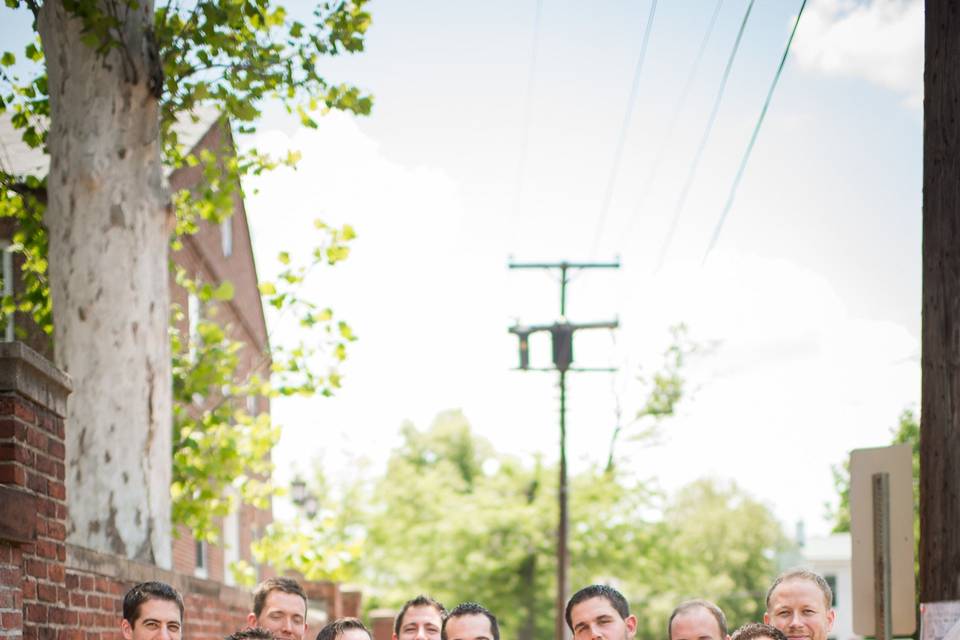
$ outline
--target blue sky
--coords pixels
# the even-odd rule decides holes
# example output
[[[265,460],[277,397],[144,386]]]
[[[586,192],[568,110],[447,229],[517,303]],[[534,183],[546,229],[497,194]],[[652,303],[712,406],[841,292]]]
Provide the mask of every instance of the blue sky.
[[[329,114],[315,131],[303,130],[277,106],[269,107],[254,143],[278,151],[292,146],[304,153],[301,169],[261,179],[247,201],[262,279],[277,272],[276,251],[308,252],[305,234],[313,217],[354,224],[359,234],[352,257],[341,266],[318,273],[310,291],[352,323],[359,336],[345,368],[345,387],[335,399],[276,401],[273,414],[287,427],[277,454],[280,481],[319,460],[335,473],[350,472],[358,455],[376,465],[386,458],[404,419],[424,427],[442,409],[462,408],[477,431],[515,454],[556,456],[556,390],[551,375],[511,372],[517,347],[505,329],[516,319],[549,323],[557,314],[556,283],[544,274],[508,273],[506,259],[622,259],[620,272],[584,274],[571,285],[571,320],[621,318],[620,331],[576,338],[579,364],[621,367],[619,376],[579,375],[570,384],[570,452],[576,466],[602,462],[612,425],[615,391],[629,414],[642,397],[634,376],[655,366],[672,323],[686,321],[694,338],[715,347],[688,368],[692,394],[664,429],[662,445],[651,449],[625,443],[618,453],[626,465],[670,491],[705,474],[733,479],[771,506],[787,528],[802,518],[811,533],[824,532],[823,503],[833,498],[830,468],[856,447],[884,445],[900,410],[919,401],[922,5],[918,0],[811,0],[717,248],[700,265],[801,2],[781,0],[756,2],[709,141],[662,269],[654,268],[748,0],[726,0],[672,137],[667,130],[714,5],[714,0],[659,1],[611,204],[600,227],[601,206],[650,7],[649,2],[578,2],[543,0],[531,93],[528,97],[537,0],[472,2],[379,0],[370,4],[374,19],[364,54],[322,62],[330,79],[355,83],[377,96],[369,119]],[[13,42],[29,26],[24,14],[4,10],[0,41]],[[666,149],[650,190],[644,191],[660,148]],[[528,141],[522,183],[519,168],[523,139]],[[276,319],[277,336],[297,330]],[[301,1],[290,5],[294,14],[309,10]]]

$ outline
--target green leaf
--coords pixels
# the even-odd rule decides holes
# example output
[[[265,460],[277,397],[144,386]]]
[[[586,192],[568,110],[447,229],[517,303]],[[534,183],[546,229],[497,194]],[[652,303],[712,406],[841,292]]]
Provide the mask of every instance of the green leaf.
[[[212,298],[221,301],[226,301],[231,300],[234,296],[235,291],[234,286],[230,281],[224,281],[212,292]]]
[[[0,65],[5,66],[10,66],[16,63],[16,58],[12,52],[4,52],[0,58]]]

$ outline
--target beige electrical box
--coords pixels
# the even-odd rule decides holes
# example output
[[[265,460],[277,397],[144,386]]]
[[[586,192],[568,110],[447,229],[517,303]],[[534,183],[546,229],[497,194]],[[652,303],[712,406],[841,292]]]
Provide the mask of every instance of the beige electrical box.
[[[875,473],[889,473],[889,500],[890,520],[889,524],[891,567],[891,602],[892,634],[898,636],[912,635],[916,628],[914,557],[912,450],[909,444],[888,447],[853,450],[850,457],[850,506],[852,547],[853,623],[854,632],[862,636],[875,636],[875,610],[873,494],[872,479]]]

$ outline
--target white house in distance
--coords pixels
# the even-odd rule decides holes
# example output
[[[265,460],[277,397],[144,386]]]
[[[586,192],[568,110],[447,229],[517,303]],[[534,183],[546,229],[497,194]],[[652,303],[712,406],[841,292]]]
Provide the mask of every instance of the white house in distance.
[[[834,597],[833,606],[836,612],[836,619],[832,632],[829,636],[831,640],[859,640],[860,636],[856,635],[853,630],[853,608],[852,563],[851,559],[852,549],[851,537],[848,532],[819,537],[811,537],[805,540],[798,540],[800,547],[800,564],[815,571],[824,577],[832,588]]]

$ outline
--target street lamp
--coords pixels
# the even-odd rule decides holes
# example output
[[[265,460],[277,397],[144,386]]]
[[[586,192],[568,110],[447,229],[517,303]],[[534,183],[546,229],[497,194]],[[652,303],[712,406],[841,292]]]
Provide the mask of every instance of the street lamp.
[[[311,519],[317,515],[319,508],[318,498],[313,493],[308,490],[306,482],[302,477],[298,476],[291,482],[291,499],[294,504],[304,512],[307,517]]]

